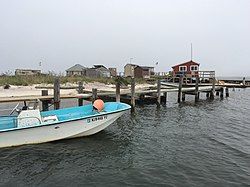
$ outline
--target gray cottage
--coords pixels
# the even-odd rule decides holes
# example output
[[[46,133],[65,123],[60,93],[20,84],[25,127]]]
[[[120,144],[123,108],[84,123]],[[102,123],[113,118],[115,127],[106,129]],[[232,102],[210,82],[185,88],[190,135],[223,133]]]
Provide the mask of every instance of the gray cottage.
[[[27,69],[16,69],[15,71],[15,75],[19,75],[17,76],[24,75],[41,75],[41,70],[37,70]]]
[[[86,75],[87,77],[96,78],[105,77],[109,77],[111,76],[110,72],[105,66],[101,65],[94,65],[94,67],[92,68],[87,68],[86,71]]]
[[[72,67],[66,70],[66,75],[69,76],[84,76],[92,78],[109,77],[111,76],[110,70],[105,67],[106,66],[100,65],[93,65],[95,66],[91,68],[87,68],[79,64],[77,64]]]
[[[79,64],[75,64],[75,65],[66,70],[66,75],[69,76],[84,76],[85,74],[86,67],[83,66]]]

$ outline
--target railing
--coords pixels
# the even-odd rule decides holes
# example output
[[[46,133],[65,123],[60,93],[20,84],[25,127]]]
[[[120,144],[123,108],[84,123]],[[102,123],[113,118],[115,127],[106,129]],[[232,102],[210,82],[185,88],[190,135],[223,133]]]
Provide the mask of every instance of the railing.
[[[190,73],[192,74],[188,74],[185,72],[181,73],[174,76],[167,76],[165,79],[166,82],[171,82],[176,83],[174,82],[179,82],[180,77],[183,77],[183,83],[186,84],[191,83],[195,83],[196,79],[196,77],[199,77],[199,82],[210,83],[212,83],[215,78],[215,71],[198,71],[194,72]]]
[[[169,72],[155,72],[153,76],[169,76],[170,75]]]
[[[198,71],[198,73],[199,77],[204,79],[205,78],[215,78],[215,71]]]

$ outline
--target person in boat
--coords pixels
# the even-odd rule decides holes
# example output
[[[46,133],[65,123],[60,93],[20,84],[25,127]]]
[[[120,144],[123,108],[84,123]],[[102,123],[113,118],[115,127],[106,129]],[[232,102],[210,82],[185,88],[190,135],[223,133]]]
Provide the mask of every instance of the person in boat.
[[[99,99],[95,100],[93,104],[93,108],[95,111],[102,112],[104,111],[104,104],[103,100]]]

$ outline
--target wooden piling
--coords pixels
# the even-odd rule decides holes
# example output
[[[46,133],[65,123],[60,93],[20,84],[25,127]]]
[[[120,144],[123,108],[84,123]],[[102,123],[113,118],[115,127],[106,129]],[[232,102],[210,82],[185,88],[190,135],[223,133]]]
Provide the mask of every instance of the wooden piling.
[[[120,82],[121,81],[117,80],[116,85],[116,102],[120,102]]]
[[[197,75],[196,79],[195,92],[195,102],[199,101],[199,78]]]
[[[161,83],[160,79],[158,79],[157,84],[157,106],[160,106],[161,100],[161,91],[160,93],[161,89]]]
[[[182,92],[182,100],[184,103],[185,99],[185,93]]]
[[[164,92],[162,98],[161,96],[162,100],[161,98],[161,103],[164,105],[166,105],[167,101],[167,92]]]
[[[225,88],[221,87],[220,92],[220,98],[223,98],[224,96],[224,89]]]
[[[47,100],[42,100],[42,111],[48,111],[49,109],[49,101]],[[43,90],[41,91],[42,95],[43,96],[48,96],[48,90]]]
[[[83,82],[80,81],[78,84],[78,93],[81,94],[83,93]],[[78,106],[82,106],[83,104],[83,98],[79,97],[78,100]]]
[[[131,80],[131,105],[133,109],[135,106],[135,80],[133,77]]]
[[[229,88],[227,87],[226,86],[225,91],[226,97],[229,97]]]
[[[97,98],[97,89],[96,88],[92,88],[92,103],[94,103],[94,102]]]
[[[56,77],[54,81],[54,109],[56,110],[60,108],[60,81],[59,77]]]
[[[216,81],[215,76],[212,81],[212,89],[210,95],[210,99],[214,99],[215,91],[215,87]]]
[[[80,81],[78,83],[78,93],[83,93],[83,83],[84,82]]]
[[[210,93],[208,91],[206,94],[206,98],[209,98],[210,97]]]
[[[245,77],[243,77],[243,80],[242,83],[244,87],[246,84]]]
[[[178,96],[177,102],[180,103],[181,99],[182,89],[183,82],[183,78],[182,75],[179,79],[179,83]]]
[[[139,98],[142,103],[144,99],[145,101],[145,94],[141,94],[140,93]]]
[[[218,91],[216,91],[216,96],[219,96],[220,92]]]

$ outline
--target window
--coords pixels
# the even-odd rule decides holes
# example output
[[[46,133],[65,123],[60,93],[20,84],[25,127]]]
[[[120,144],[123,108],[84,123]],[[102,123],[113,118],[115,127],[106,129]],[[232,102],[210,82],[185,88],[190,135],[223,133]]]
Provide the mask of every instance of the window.
[[[179,71],[183,72],[187,71],[187,66],[179,66]]]
[[[191,71],[198,71],[198,66],[196,65],[191,65],[190,68]]]

